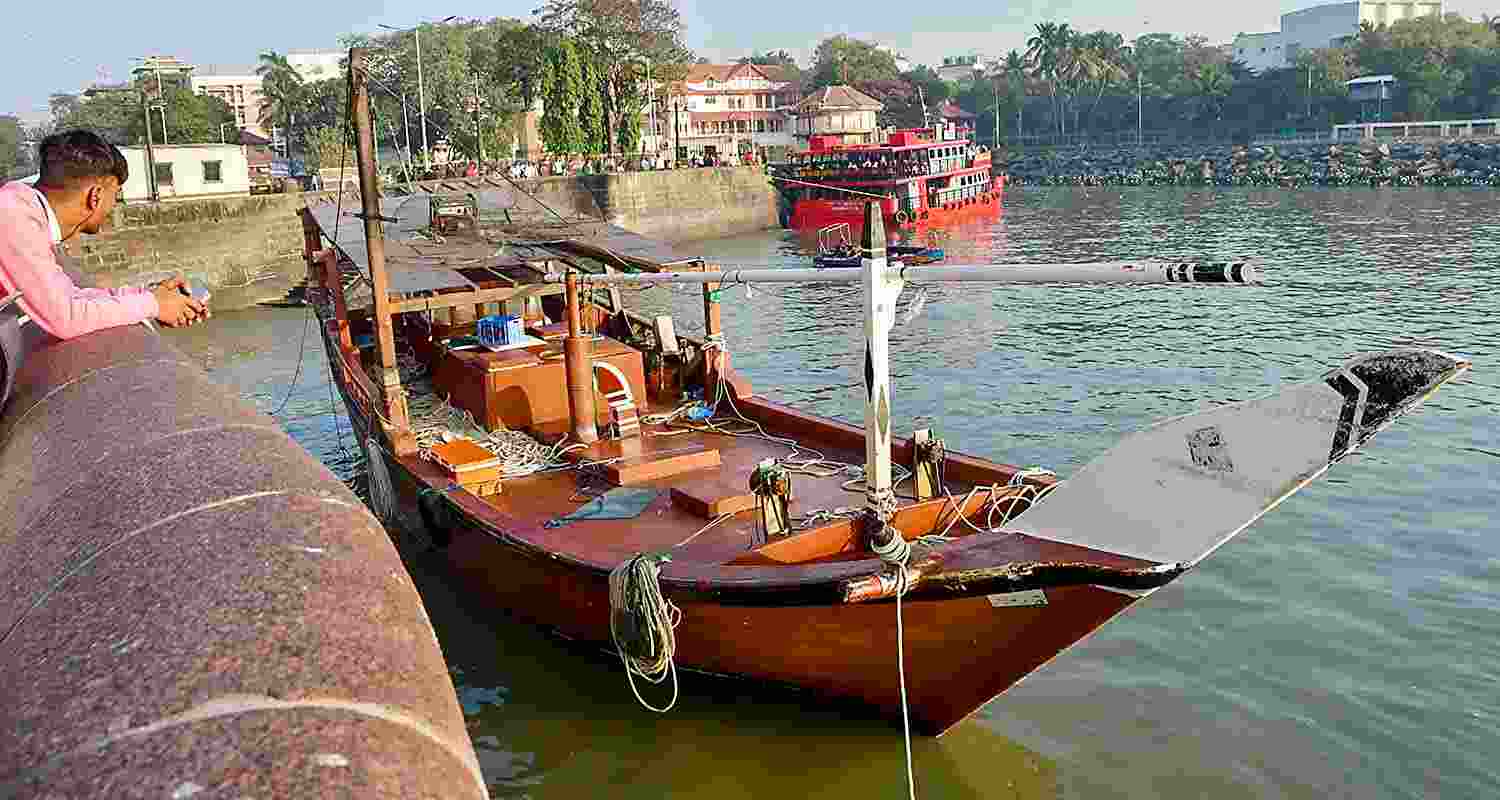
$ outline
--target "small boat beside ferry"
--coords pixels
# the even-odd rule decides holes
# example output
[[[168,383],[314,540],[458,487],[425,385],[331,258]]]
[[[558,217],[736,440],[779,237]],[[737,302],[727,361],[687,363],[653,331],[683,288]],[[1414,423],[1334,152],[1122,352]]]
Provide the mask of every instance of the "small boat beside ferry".
[[[853,240],[849,223],[836,223],[818,229],[817,252],[813,259],[814,265],[821,268],[856,267],[860,265],[860,252]],[[946,255],[945,250],[934,243],[922,244],[899,242],[887,245],[887,253],[894,260],[906,265],[926,265],[942,261]]]
[[[878,202],[886,230],[899,234],[930,226],[941,226],[973,215],[997,213],[1003,197],[1007,176],[993,174],[992,152],[967,138],[967,131],[947,122],[930,128],[893,130],[886,133],[884,141],[876,144],[848,144],[838,135],[811,135],[807,150],[793,153],[788,161],[771,166],[770,174],[781,195],[784,225],[797,229],[815,229],[839,223],[862,226],[865,202]]]

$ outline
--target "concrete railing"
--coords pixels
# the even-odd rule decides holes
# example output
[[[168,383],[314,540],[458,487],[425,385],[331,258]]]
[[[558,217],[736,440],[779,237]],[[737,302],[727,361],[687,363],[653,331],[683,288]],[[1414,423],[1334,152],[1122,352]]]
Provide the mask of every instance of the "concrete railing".
[[[352,493],[271,421],[216,385],[184,356],[142,327],[131,326],[45,346],[28,357],[0,425],[0,797],[416,797],[481,798],[485,790],[448,672],[420,599],[385,533]]]
[[[1500,118],[1466,120],[1444,120],[1382,123],[1359,123],[1335,125],[1332,132],[1334,140],[1351,140],[1381,138],[1426,139],[1440,139],[1494,137],[1500,134]]]

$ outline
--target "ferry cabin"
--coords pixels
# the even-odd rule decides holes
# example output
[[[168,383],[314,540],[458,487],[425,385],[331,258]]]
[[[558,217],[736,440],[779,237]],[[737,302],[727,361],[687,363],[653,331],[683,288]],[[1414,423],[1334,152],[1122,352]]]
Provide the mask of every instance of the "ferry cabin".
[[[930,129],[893,131],[882,145],[848,145],[816,135],[810,138],[808,150],[794,154],[784,167],[786,176],[799,182],[784,185],[792,206],[792,227],[822,226],[842,221],[857,223],[864,200],[880,199],[889,226],[908,227],[971,208],[998,208],[1005,178],[991,176],[991,152],[966,139],[939,140]]]

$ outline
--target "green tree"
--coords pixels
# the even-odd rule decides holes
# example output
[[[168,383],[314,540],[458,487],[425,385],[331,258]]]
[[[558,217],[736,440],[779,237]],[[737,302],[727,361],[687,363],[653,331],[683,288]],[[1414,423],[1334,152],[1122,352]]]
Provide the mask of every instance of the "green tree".
[[[742,64],[771,65],[788,67],[796,70],[797,64],[795,59],[788,51],[784,50],[770,51],[741,58],[736,62]]]
[[[1066,134],[1065,112],[1059,100],[1059,87],[1072,78],[1075,64],[1072,57],[1073,32],[1067,23],[1036,23],[1034,35],[1027,40],[1026,60],[1032,75],[1046,83],[1052,100],[1054,119],[1060,133]]]
[[[689,63],[693,56],[683,42],[683,28],[680,14],[670,0],[551,0],[539,10],[541,27],[557,36],[573,36],[579,47],[591,56],[595,64],[605,113],[604,141],[617,141],[616,133],[628,111],[621,101],[622,97],[643,91],[638,85],[645,73],[633,65],[650,62],[654,79],[666,81],[680,78],[686,72],[673,66]]]
[[[642,90],[647,84],[641,80],[632,80],[623,83],[619,94],[616,98],[616,102],[624,112],[619,117],[620,121],[615,134],[615,147],[618,153],[637,153],[641,146],[642,129],[641,124],[641,111],[644,110],[647,99]]]
[[[340,125],[318,125],[307,128],[304,140],[304,156],[306,165],[310,170],[331,169],[338,169],[342,160],[344,167],[352,173],[354,163],[351,137],[347,136],[347,129]]]
[[[263,102],[258,123],[268,131],[280,126],[289,143],[297,139],[297,116],[305,111],[306,95],[302,79],[287,61],[284,55],[271,51],[260,53],[260,62],[256,70],[257,75],[261,77]]]
[[[1126,76],[1131,54],[1121,34],[1105,31],[1096,31],[1082,37],[1079,44],[1088,54],[1084,78],[1095,87],[1095,97],[1088,114],[1092,117],[1106,90],[1122,81]]]
[[[1024,135],[1024,108],[1026,93],[1025,81],[1027,74],[1027,67],[1025,57],[1020,51],[1012,50],[1007,53],[1002,65],[1002,71],[1006,77],[1007,89],[1016,108],[1017,120],[1017,135]]]
[[[563,39],[548,49],[542,89],[544,109],[540,124],[540,133],[548,150],[555,153],[577,153],[583,151],[586,145],[579,117],[583,91],[581,62],[573,42]]]
[[[0,115],[0,180],[11,177],[23,168],[29,165],[29,159],[23,158],[22,150],[23,130],[18,117],[11,115]]]
[[[139,90],[127,87],[108,91],[99,91],[89,95],[53,94],[49,100],[53,130],[66,130],[82,128],[93,130],[116,144],[128,144],[140,141],[144,128],[144,113]]]
[[[899,80],[900,76],[892,54],[874,44],[841,34],[822,40],[814,51],[807,89],[819,89],[829,85],[848,84],[857,85],[866,82]]]
[[[604,97],[601,91],[602,83],[601,71],[592,58],[584,54],[580,54],[579,70],[581,94],[578,112],[578,120],[582,135],[582,147],[586,153],[602,153],[611,149],[605,138],[606,123]]]
[[[1194,95],[1195,119],[1216,121],[1222,120],[1225,101],[1229,94],[1234,83],[1226,66],[1215,62],[1207,62],[1198,67],[1192,77]]]

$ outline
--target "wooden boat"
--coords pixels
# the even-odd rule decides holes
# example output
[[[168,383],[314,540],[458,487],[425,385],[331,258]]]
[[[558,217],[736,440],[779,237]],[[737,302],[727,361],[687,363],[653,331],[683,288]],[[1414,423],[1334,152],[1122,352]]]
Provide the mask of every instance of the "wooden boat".
[[[818,251],[813,260],[815,267],[858,267],[861,263],[860,249],[854,244],[849,223],[836,223],[819,229],[817,233]],[[941,262],[945,257],[944,249],[933,244],[920,244],[908,242],[895,242],[887,245],[887,253],[894,259],[899,259],[901,263],[909,265],[923,265]]]
[[[849,224],[841,222],[822,227],[817,232],[817,252],[813,259],[814,267],[857,267],[860,263],[860,252],[853,240]]]
[[[418,185],[412,196],[376,198],[362,80],[353,81],[361,176],[360,219],[326,203],[303,211],[309,286],[334,378],[369,462],[372,502],[401,544],[439,549],[464,585],[475,612],[503,611],[620,654],[628,665],[666,655],[678,667],[803,688],[909,718],[914,731],[937,736],[1139,599],[1182,573],[1469,365],[1463,359],[1421,349],[1365,356],[1265,400],[1231,405],[1169,421],[1131,438],[1068,480],[951,451],[923,432],[902,440],[891,432],[885,337],[900,279],[884,266],[878,207],[868,208],[861,269],[706,272],[702,261],[604,224],[576,219],[489,220],[486,209],[507,205],[502,187],[482,181]],[[865,428],[803,412],[758,395],[734,368],[719,319],[722,281],[866,280]],[[679,337],[665,318],[645,319],[622,308],[614,282],[701,282],[705,338]],[[1024,274],[1049,280],[1242,282],[1254,276],[1242,266],[1109,264]],[[449,347],[494,303],[525,319],[529,339],[499,352]],[[646,640],[649,619],[622,599],[622,586],[662,596],[648,611],[680,611],[670,646]],[[448,449],[434,455],[451,432],[495,454],[459,472]],[[963,277],[965,267],[900,270],[907,279]],[[651,554],[649,582],[627,583],[643,554]],[[671,690],[635,685],[660,704]],[[357,302],[354,286],[372,286],[367,307]]]

